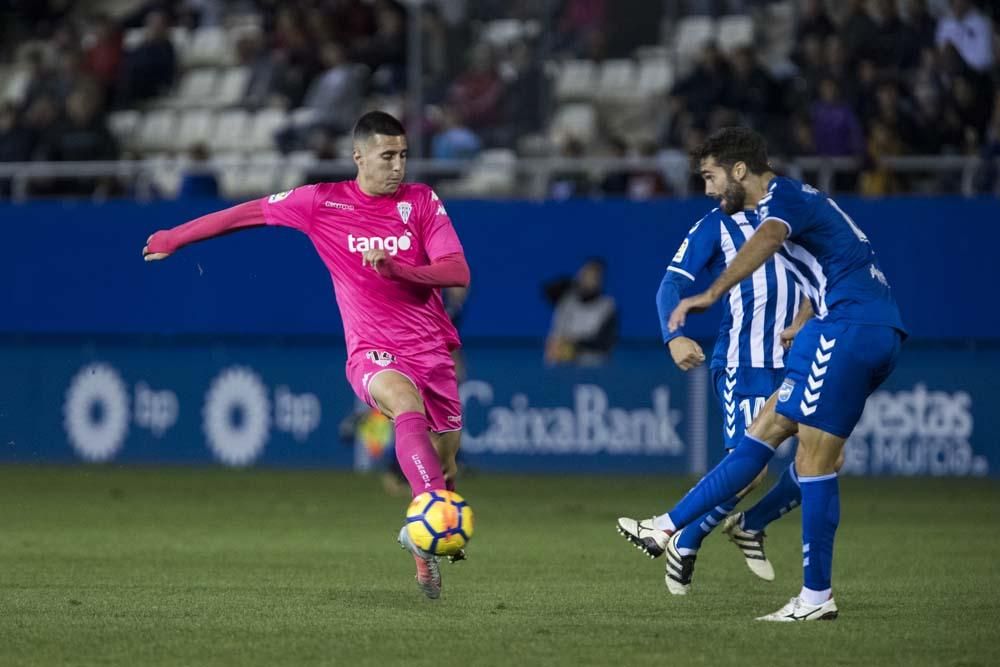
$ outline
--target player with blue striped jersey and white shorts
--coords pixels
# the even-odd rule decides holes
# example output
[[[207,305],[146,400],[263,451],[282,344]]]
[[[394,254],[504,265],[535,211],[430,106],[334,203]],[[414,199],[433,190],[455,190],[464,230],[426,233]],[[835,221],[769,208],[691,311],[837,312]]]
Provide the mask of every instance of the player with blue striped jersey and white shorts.
[[[742,438],[745,429],[783,380],[785,351],[780,334],[792,327],[801,295],[794,276],[784,267],[770,260],[730,290],[725,300],[719,333],[710,364],[713,382],[723,413],[723,433],[725,448],[730,451]],[[741,248],[753,234],[759,223],[756,211],[750,208],[727,215],[717,208],[693,225],[667,268],[656,297],[663,338],[677,367],[685,371],[700,365],[706,359],[699,345],[680,330],[668,331],[667,318],[701,273],[717,276],[725,270]],[[696,556],[704,538],[729,515],[737,504],[763,477],[764,470],[753,483],[670,536],[657,526],[656,518],[642,521],[625,517],[618,519],[617,530],[650,558],[666,554],[666,586],[672,594],[686,594],[690,588]],[[772,493],[759,505],[772,508],[759,530],[730,533],[730,539],[740,547],[752,572],[767,580],[774,580],[774,571],[763,550],[763,526],[798,504],[794,491],[789,499],[784,487],[777,498]],[[783,478],[775,488],[783,487],[786,482]]]
[[[682,300],[668,319],[668,330],[675,331],[685,323],[688,314],[707,309],[772,257],[791,272],[811,304],[800,311],[813,315],[796,333],[786,363],[786,376],[780,388],[769,399],[735,448],[665,515],[658,517],[665,532],[673,533],[744,488],[766,466],[780,442],[797,433],[799,441],[795,462],[801,494],[804,586],[784,607],[757,620],[789,622],[834,619],[840,614],[832,593],[833,544],[841,510],[837,469],[845,442],[860,419],[867,398],[893,371],[906,333],[887,279],[864,232],[834,200],[807,184],[777,176],[769,165],[764,138],[747,128],[723,128],[709,137],[691,156],[706,183],[706,194],[720,200],[720,209],[730,214],[756,204],[760,225],[723,272],[705,292]]]

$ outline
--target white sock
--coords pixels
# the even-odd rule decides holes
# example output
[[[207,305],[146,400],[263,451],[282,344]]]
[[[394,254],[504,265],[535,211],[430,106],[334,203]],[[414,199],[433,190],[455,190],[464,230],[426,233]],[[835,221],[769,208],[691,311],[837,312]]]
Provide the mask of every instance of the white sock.
[[[698,551],[697,549],[685,548],[680,547],[676,549],[680,556],[685,556],[696,555]]]
[[[654,517],[653,522],[653,526],[658,529],[668,532],[676,532],[676,527],[670,517],[668,512],[664,514]]]
[[[816,606],[821,605],[832,597],[832,589],[826,589],[822,591],[817,591],[804,587],[800,591],[799,597],[808,604]]]

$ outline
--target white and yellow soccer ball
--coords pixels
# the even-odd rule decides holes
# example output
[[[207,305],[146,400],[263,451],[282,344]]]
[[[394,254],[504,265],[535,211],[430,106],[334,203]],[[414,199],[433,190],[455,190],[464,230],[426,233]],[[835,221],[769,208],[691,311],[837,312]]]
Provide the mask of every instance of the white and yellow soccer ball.
[[[472,536],[474,527],[474,517],[472,509],[460,495],[452,491],[442,490],[424,492],[413,499],[407,509],[406,516],[406,528],[413,543],[422,550],[438,556],[446,556],[453,555],[465,546]]]

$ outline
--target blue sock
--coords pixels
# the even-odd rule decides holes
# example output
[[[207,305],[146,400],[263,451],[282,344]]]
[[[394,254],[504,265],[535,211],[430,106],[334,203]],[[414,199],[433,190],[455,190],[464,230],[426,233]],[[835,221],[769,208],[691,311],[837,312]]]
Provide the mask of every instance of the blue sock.
[[[703,541],[734,508],[740,500],[739,496],[734,496],[710,510],[694,522],[683,529],[681,534],[678,538],[677,545],[682,556],[697,552]]]
[[[690,525],[701,516],[716,506],[721,504],[734,496],[747,486],[767,464],[774,454],[773,447],[746,434],[732,451],[677,503],[668,514],[675,527],[681,528]]]
[[[840,513],[839,485],[836,473],[813,477],[799,476],[802,493],[802,510],[804,585],[807,590],[818,592],[830,592],[834,541]]]
[[[749,531],[760,531],[789,511],[799,506],[801,502],[801,492],[797,476],[794,469],[794,461],[785,470],[776,482],[758,502],[744,513],[742,528]]]

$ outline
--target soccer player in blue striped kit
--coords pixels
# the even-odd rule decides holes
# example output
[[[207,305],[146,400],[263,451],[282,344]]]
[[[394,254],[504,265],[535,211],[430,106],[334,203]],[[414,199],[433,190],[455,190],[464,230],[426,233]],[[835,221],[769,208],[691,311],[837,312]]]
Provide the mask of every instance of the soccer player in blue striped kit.
[[[722,274],[704,293],[681,300],[667,325],[672,332],[684,325],[688,313],[703,311],[773,256],[794,275],[815,313],[795,336],[786,363],[786,376],[780,388],[770,397],[737,446],[660,520],[665,533],[673,533],[747,486],[771,460],[776,446],[796,433],[799,439],[795,462],[801,494],[804,584],[797,596],[777,611],[757,620],[789,622],[836,619],[839,611],[832,594],[833,547],[840,511],[837,465],[846,440],[861,417],[867,397],[884,382],[894,368],[906,334],[897,305],[866,235],[831,198],[803,182],[776,176],[768,163],[765,143],[760,135],[745,128],[724,128],[710,136],[692,157],[706,183],[706,194],[719,200],[721,209],[730,214],[756,202],[760,225]]]
[[[784,379],[785,341],[790,341],[803,318],[795,316],[802,296],[794,275],[771,259],[729,290],[710,366],[714,386],[724,414],[723,432],[725,448],[730,451],[739,443],[753,419]],[[794,466],[789,466],[766,496],[748,513],[750,524],[744,529],[740,513],[726,520],[741,498],[762,480],[766,468],[748,486],[671,535],[664,531],[665,516],[642,521],[622,516],[617,523],[618,532],[651,558],[666,555],[665,582],[671,594],[686,595],[691,585],[697,553],[708,534],[725,521],[725,533],[741,550],[751,571],[764,580],[774,580],[774,571],[764,552],[764,527],[799,504]],[[692,227],[668,267],[657,294],[657,307],[664,340],[676,365],[684,372],[702,364],[706,358],[699,345],[678,329],[670,331],[667,326],[669,316],[701,272],[716,277],[725,270],[760,224],[754,208],[737,211],[728,216],[717,207]]]

